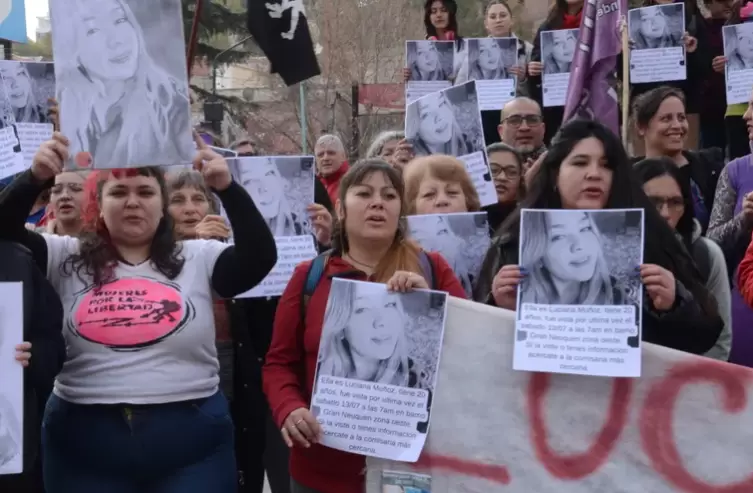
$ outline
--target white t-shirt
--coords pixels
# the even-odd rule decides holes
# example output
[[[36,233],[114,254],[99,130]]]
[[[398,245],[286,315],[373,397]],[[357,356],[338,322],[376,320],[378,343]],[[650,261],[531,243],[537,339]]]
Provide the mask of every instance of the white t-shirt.
[[[77,274],[64,275],[60,268],[70,254],[78,252],[79,239],[44,234],[48,250],[47,277],[59,294],[64,308],[64,333],[67,349],[66,361],[55,382],[54,393],[67,401],[82,404],[154,404],[206,398],[218,390],[219,366],[216,353],[211,278],[217,258],[228,245],[217,241],[193,240],[182,242],[181,254],[186,262],[177,278],[171,281],[154,268],[149,261],[135,266],[120,262],[115,270],[115,280],[98,289],[94,288],[90,279],[83,283]]]

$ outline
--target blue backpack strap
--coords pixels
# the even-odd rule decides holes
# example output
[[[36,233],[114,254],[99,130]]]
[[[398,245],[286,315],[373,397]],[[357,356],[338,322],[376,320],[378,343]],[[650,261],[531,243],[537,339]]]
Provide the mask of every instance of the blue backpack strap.
[[[307,272],[306,278],[301,297],[300,307],[301,309],[301,321],[304,321],[307,305],[310,298],[313,294],[324,273],[330,255],[330,251],[325,251],[312,260]]]
[[[431,290],[437,290],[436,283],[435,285],[434,267],[432,260],[426,252],[422,250],[420,253],[419,258],[421,268],[424,277],[427,283]]]

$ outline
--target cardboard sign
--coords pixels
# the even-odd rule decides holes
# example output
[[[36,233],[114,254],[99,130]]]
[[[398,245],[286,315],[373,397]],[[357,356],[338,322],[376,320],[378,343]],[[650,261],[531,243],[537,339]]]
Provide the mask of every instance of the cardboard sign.
[[[431,475],[431,493],[535,492],[540,493],[678,493],[747,493],[753,491],[753,402],[753,370],[647,344],[643,346],[642,377],[636,379],[593,377],[512,371],[514,313],[450,297],[448,307],[445,336],[429,434],[422,455],[416,464],[368,459],[367,493],[381,493],[383,471],[411,471]]]

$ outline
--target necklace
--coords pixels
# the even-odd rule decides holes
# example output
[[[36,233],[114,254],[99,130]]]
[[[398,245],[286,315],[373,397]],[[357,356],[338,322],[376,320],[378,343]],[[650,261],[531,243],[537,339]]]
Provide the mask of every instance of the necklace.
[[[376,266],[377,265],[372,265],[361,262],[355,259],[351,254],[347,253],[346,255],[350,261],[363,267],[365,267],[373,270]]]

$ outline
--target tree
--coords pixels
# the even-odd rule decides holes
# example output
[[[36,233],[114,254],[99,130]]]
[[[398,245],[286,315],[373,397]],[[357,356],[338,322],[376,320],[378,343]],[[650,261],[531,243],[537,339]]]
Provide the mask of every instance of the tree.
[[[214,60],[217,55],[235,42],[236,36],[239,40],[248,35],[246,24],[246,12],[240,9],[234,9],[215,0],[204,0],[199,21],[199,28],[197,44],[195,50],[196,57],[208,62]],[[196,0],[182,0],[185,38],[187,47],[189,41],[195,10]],[[241,61],[249,55],[249,50],[241,48],[223,54],[221,62],[227,64]]]
[[[12,48],[13,54],[24,57],[42,57],[42,59],[47,61],[52,60],[52,51],[51,38],[50,34],[43,34],[35,41],[28,38],[27,43],[13,43]]]

